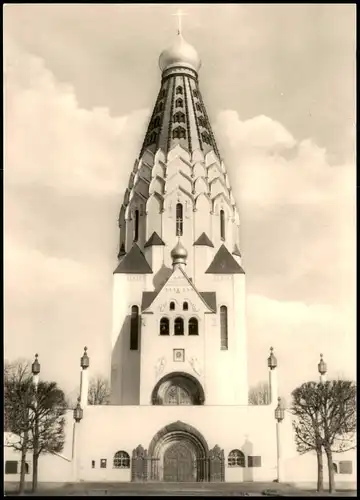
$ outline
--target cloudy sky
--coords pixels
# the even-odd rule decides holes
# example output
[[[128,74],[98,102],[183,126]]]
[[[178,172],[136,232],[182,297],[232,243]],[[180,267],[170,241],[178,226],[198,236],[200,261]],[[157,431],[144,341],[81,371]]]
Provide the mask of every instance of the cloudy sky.
[[[323,352],[331,376],[355,377],[355,5],[242,5],[182,5],[187,14],[183,21],[185,38],[197,48],[203,61],[199,82],[222,155],[227,166],[240,211],[243,261],[247,276],[247,298],[249,373],[251,385],[267,377],[266,361],[269,345],[274,345],[279,364],[279,386],[284,396],[303,380],[315,377],[319,353]],[[79,359],[84,345],[89,345],[92,372],[108,375],[109,365],[112,294],[112,273],[117,262],[117,218],[127,179],[140,148],[147,121],[159,88],[160,74],[157,64],[159,53],[173,41],[176,31],[175,5],[22,5],[5,5],[4,13],[5,123],[5,355],[8,359],[31,358],[39,351],[43,377],[56,379],[68,393],[78,386]]]

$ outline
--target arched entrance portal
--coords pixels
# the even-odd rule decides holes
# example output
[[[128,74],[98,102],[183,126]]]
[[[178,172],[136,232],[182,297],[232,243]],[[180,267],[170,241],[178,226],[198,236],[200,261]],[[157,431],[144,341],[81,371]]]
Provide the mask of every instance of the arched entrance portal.
[[[209,451],[207,443],[201,433],[191,426],[179,421],[163,428],[156,434],[149,445],[148,456],[151,461],[151,469],[149,472],[149,479],[152,480],[172,482],[186,482],[207,481],[209,476],[207,459]]]
[[[166,375],[158,381],[152,393],[152,405],[200,405],[204,404],[205,394],[200,382],[196,378],[189,374],[181,372],[174,372]]]

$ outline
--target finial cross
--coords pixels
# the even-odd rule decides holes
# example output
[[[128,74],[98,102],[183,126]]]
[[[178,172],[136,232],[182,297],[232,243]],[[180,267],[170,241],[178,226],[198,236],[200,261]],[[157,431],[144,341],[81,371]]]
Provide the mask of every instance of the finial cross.
[[[180,36],[182,29],[182,17],[186,15],[188,15],[180,10],[182,9],[179,9],[175,14],[171,14],[178,17],[178,33]]]

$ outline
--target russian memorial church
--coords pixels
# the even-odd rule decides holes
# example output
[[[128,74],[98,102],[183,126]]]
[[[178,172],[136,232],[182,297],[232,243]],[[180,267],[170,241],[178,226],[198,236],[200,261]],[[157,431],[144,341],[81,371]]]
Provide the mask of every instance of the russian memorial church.
[[[107,406],[87,406],[88,377],[91,370],[91,346],[81,359],[81,396],[82,420],[75,423],[70,412],[67,428],[67,442],[61,455],[42,458],[39,468],[40,481],[169,481],[173,482],[272,481],[296,481],[306,473],[306,465],[299,466],[289,413],[279,425],[273,415],[277,406],[277,362],[273,350],[265,361],[269,369],[270,405],[248,406],[247,343],[245,300],[246,275],[242,263],[239,233],[240,219],[225,166],[219,152],[199,86],[200,59],[198,53],[179,33],[173,46],[160,54],[161,83],[139,156],[131,171],[118,219],[119,232],[118,253],[113,276],[113,316],[109,362],[111,373],[111,404]],[[316,478],[315,457],[309,467],[309,474]]]

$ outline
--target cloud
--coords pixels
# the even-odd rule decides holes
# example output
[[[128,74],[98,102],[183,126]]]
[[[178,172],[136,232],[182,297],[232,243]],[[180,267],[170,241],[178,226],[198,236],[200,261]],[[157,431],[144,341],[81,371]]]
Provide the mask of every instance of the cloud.
[[[310,138],[299,142],[278,122],[268,117],[260,116],[242,121],[236,111],[228,110],[220,112],[214,127],[216,135],[226,151],[227,164],[236,191],[241,201],[263,206],[276,205],[334,204],[338,208],[353,201],[355,196],[355,169],[353,164],[330,165],[327,158],[326,150],[318,146]]]
[[[6,184],[24,184],[43,185],[72,194],[85,192],[94,196],[110,192],[118,193],[126,182],[129,169],[138,153],[141,144],[143,128],[148,117],[148,110],[139,110],[127,116],[112,117],[107,108],[96,108],[89,110],[80,108],[71,85],[58,83],[54,76],[45,66],[43,60],[36,56],[22,51],[11,39],[7,39],[5,45],[5,127],[6,137],[5,160],[7,165],[6,174]]]

